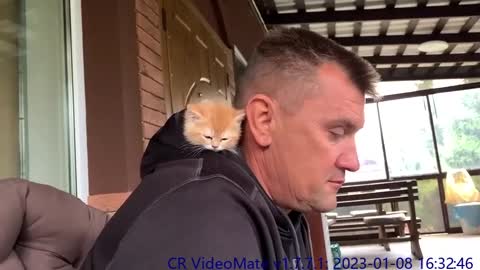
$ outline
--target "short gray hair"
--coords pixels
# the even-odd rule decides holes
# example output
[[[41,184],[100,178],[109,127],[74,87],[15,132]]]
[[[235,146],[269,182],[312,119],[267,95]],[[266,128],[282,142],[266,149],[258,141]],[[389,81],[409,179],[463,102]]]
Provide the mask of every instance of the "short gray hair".
[[[344,70],[354,84],[363,94],[378,97],[375,86],[379,79],[379,75],[371,64],[364,59],[331,40],[311,31],[299,28],[285,28],[272,31],[258,44],[249,60],[248,65],[243,75],[240,79],[234,102],[236,107],[243,109],[251,96],[261,93],[276,97],[282,105],[292,105],[298,101],[303,100],[316,85],[315,78],[313,74],[320,65],[327,62],[335,62]],[[301,89],[292,89],[293,82]]]

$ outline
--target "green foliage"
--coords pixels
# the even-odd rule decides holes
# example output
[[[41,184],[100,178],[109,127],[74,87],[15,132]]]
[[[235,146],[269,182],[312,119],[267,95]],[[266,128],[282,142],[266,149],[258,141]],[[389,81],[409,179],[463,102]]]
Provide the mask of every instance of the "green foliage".
[[[469,116],[462,119],[457,119],[452,126],[454,137],[454,147],[452,151],[446,159],[449,166],[456,168],[476,168],[480,167],[480,92],[474,93],[467,93],[464,95],[463,104],[466,109],[470,112]]]
[[[434,232],[443,231],[444,227],[443,220],[441,216],[440,204],[439,196],[438,185],[436,180],[418,180],[418,185],[420,197],[420,202],[416,203],[415,205],[417,216],[423,220],[422,225],[421,232]]]

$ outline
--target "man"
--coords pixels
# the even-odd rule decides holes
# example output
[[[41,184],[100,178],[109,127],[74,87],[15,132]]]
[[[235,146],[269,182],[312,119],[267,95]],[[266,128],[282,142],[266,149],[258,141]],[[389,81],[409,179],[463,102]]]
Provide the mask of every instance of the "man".
[[[83,269],[311,269],[315,263],[318,270],[320,258],[313,258],[308,225],[302,213],[313,211],[322,212],[336,208],[336,193],[343,183],[346,170],[355,171],[360,169],[353,135],[364,125],[364,95],[376,95],[374,86],[379,76],[367,62],[329,40],[307,30],[289,29],[270,33],[258,46],[241,81],[235,103],[237,107],[245,109],[246,117],[240,156],[229,153],[202,152],[200,158],[192,159],[179,150],[185,143],[182,135],[183,112],[173,115],[151,141],[142,160],[142,182],[108,224],[87,258]]]

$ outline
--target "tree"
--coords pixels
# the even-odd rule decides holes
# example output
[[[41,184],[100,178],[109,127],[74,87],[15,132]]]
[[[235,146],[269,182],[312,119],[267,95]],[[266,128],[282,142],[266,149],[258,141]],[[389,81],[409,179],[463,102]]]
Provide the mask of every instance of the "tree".
[[[454,142],[454,148],[446,160],[449,166],[455,168],[476,168],[480,167],[480,92],[470,90],[464,95],[463,102],[464,107],[469,111],[469,115],[462,119],[458,119],[453,122],[452,126]]]

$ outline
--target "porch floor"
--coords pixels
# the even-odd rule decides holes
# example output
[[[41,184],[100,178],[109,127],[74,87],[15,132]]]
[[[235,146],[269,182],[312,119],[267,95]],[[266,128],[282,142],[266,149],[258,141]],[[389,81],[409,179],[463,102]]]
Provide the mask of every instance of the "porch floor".
[[[435,269],[442,266],[438,262],[443,259],[446,264],[443,269],[448,269],[447,266],[450,262],[449,257],[458,262],[462,257],[465,263],[469,257],[474,258],[470,260],[473,264],[473,268],[467,268],[466,265],[462,268],[453,263],[450,269],[470,269],[480,270],[480,235],[450,234],[436,234],[434,235],[421,235],[420,245],[424,256],[424,261],[423,268],[421,268],[419,260],[413,259],[413,267],[408,267],[398,268],[399,270],[404,269]],[[374,245],[341,246],[341,250],[342,258],[349,258],[351,263],[358,259],[359,263],[361,258],[365,258],[366,264],[372,264],[377,257],[377,263],[382,262],[381,267],[375,267],[372,265],[363,269],[397,269],[395,265],[397,259],[399,264],[407,258],[413,258],[410,251],[410,242],[403,242],[399,243],[391,243],[390,246],[391,251],[387,252],[382,246],[373,244]],[[427,258],[433,258],[431,261],[437,260],[437,264],[430,268],[425,265]],[[386,268],[384,258],[388,258],[388,265]],[[356,269],[361,269],[362,266],[358,264]],[[352,269],[351,267],[346,269]]]

